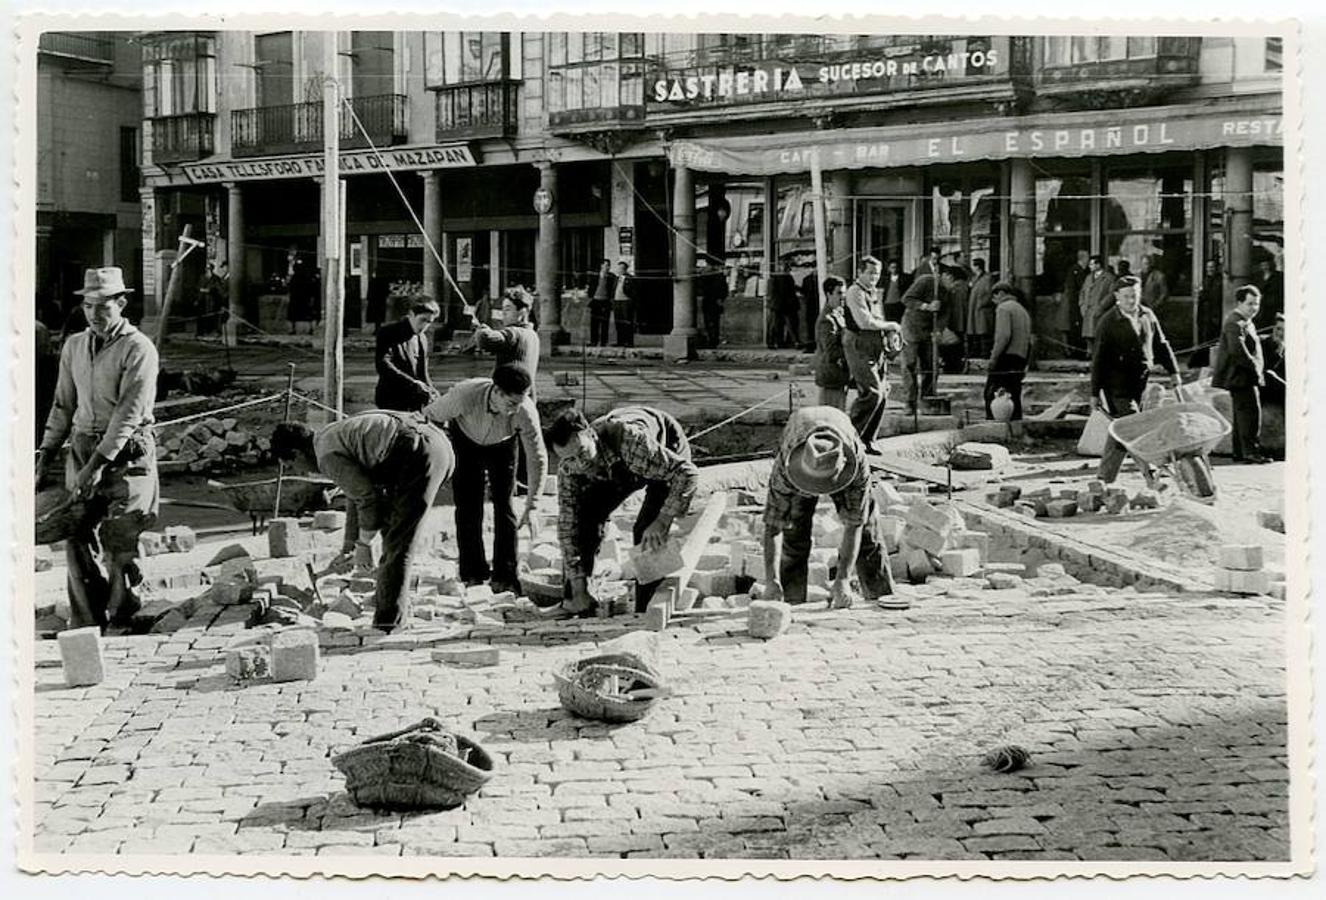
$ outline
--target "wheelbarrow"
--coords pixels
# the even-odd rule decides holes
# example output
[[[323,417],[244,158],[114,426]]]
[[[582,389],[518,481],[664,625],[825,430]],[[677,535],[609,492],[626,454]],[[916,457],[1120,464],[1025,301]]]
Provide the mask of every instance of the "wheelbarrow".
[[[229,483],[213,480],[208,480],[208,485],[223,492],[229,502],[236,510],[248,513],[252,523],[252,534],[259,534],[265,526],[267,519],[274,514],[278,479],[273,478],[263,480]],[[279,516],[297,516],[304,513],[328,508],[335,485],[331,479],[302,476],[285,476],[281,481]]]
[[[1216,487],[1208,456],[1231,431],[1231,424],[1209,404],[1184,401],[1180,391],[1180,401],[1116,419],[1111,422],[1109,432],[1131,455],[1159,471],[1171,473],[1182,492],[1203,503],[1213,503],[1216,496]]]

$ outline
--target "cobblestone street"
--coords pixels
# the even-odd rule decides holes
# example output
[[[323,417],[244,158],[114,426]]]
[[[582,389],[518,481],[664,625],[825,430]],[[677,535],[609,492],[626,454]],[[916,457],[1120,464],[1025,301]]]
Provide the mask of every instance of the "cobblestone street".
[[[352,637],[325,651],[317,681],[237,687],[224,673],[221,649],[243,626],[239,607],[166,635],[107,639],[108,679],[96,688],[65,689],[54,642],[39,642],[36,678],[36,849],[39,854],[208,854],[996,860],[1284,860],[1289,857],[1283,607],[1276,601],[1083,590],[1078,596],[1030,597],[1027,591],[942,591],[943,580],[916,589],[911,611],[798,609],[793,629],[770,644],[750,639],[743,614],[665,632],[662,657],[676,693],[639,724],[614,727],[575,720],[558,707],[549,671],[641,621],[533,622],[461,633],[428,626],[394,637]],[[328,756],[366,737],[411,723],[431,714],[480,741],[497,761],[492,782],[460,809],[428,815],[378,815],[353,807]],[[430,649],[455,643],[500,647],[498,667],[466,670],[431,661]],[[979,765],[982,752],[1005,742],[1021,744],[1033,753],[1028,769],[997,775]]]

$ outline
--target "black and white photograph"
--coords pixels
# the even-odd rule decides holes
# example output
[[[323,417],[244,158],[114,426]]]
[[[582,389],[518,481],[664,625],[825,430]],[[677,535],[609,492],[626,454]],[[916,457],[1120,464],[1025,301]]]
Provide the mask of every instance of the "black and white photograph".
[[[714,18],[574,20],[374,14],[354,19],[312,14],[19,19],[13,316],[25,384],[12,461],[18,865],[23,872],[717,876],[1301,875],[1312,871],[1304,368],[1308,365],[1299,217],[1297,31],[1285,23],[1020,22]]]

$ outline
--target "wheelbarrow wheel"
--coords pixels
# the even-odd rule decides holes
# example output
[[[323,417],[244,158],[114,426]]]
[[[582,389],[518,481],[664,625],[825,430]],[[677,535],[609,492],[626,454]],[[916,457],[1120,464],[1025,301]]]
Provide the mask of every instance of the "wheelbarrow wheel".
[[[1207,459],[1201,456],[1179,458],[1175,464],[1176,474],[1187,493],[1201,500],[1208,501],[1215,500],[1216,488],[1212,469]]]

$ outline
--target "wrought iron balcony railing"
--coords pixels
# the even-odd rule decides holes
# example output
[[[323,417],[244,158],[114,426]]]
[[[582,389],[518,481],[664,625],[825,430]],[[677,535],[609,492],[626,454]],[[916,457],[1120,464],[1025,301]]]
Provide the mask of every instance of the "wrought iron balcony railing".
[[[151,132],[152,160],[156,163],[167,163],[202,159],[215,153],[214,138],[215,113],[198,112],[151,118]]]
[[[39,52],[79,62],[100,65],[111,65],[114,61],[115,46],[112,32],[42,32],[39,38]]]
[[[518,82],[500,81],[450,86],[436,89],[436,138],[438,142],[460,139],[500,138],[513,136],[518,131]]]
[[[304,152],[319,148],[323,140],[323,105],[316,102],[236,110],[232,112],[232,155],[249,156]],[[391,94],[351,98],[350,103],[354,118],[342,109],[339,122],[341,146],[351,148],[368,146],[370,139],[374,146],[388,146],[405,142],[408,138],[408,102],[406,96]]]

